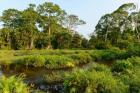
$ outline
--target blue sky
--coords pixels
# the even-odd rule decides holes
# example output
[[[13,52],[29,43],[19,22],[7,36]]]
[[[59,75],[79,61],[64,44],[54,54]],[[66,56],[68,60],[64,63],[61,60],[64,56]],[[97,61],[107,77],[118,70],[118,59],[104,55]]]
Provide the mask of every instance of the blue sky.
[[[101,16],[107,13],[109,13],[115,10],[116,9],[121,5],[125,3],[131,2],[138,3],[140,6],[140,0],[0,0],[0,15],[1,15],[3,10],[5,10],[9,8],[13,8],[20,9],[20,10],[25,9],[28,5],[30,3],[40,4],[46,1],[50,1],[60,5],[61,8],[65,10],[69,14],[74,14],[78,15],[81,19],[85,20],[87,24],[79,27],[78,29],[77,27],[77,31],[86,37],[90,36],[88,35],[93,32],[97,23]]]

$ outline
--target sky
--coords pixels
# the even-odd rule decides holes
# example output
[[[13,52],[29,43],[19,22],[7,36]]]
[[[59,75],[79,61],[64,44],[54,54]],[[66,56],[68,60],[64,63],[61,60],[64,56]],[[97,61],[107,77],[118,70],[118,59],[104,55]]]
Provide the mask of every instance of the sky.
[[[138,4],[140,7],[140,0],[0,0],[0,15],[1,15],[3,11],[9,8],[15,8],[21,10],[22,10],[28,7],[28,4],[32,3],[37,4],[35,5],[42,4],[44,2],[50,1],[55,3],[56,4],[57,4],[69,14],[75,14],[85,21],[86,21],[86,25],[79,26],[76,30],[81,34],[87,38],[89,38],[89,36],[94,30],[96,25],[101,17],[102,16],[108,13],[110,13],[115,10],[120,6],[125,3],[133,2]]]

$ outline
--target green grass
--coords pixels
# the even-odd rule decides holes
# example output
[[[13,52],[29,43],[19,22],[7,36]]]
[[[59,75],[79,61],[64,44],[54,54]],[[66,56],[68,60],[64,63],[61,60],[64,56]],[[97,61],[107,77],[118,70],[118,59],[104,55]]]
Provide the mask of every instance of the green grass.
[[[23,83],[23,78],[21,77],[16,77],[14,76],[7,78],[5,76],[1,76],[3,77],[0,77],[0,93],[29,93],[29,88],[27,88],[27,85]]]
[[[27,51],[21,50],[15,51],[5,50],[1,50],[0,53],[0,65],[8,68],[12,67],[19,68],[26,68],[24,69],[33,68],[37,69],[40,68],[46,68],[46,70],[54,70],[56,71],[48,74],[43,73],[45,74],[42,75],[43,81],[40,82],[47,83],[51,83],[64,82],[65,90],[68,93],[121,93],[140,93],[140,62],[139,51],[137,50],[132,51],[128,50],[120,50],[115,49],[111,50],[25,50]],[[24,93],[25,89],[26,91],[25,93],[29,92],[27,87],[28,86],[23,83],[23,79],[22,79],[14,77],[5,78],[7,77],[3,77],[1,78],[0,79],[0,89],[1,89],[0,93],[15,93],[12,91],[16,91],[17,87],[16,84],[20,87],[22,87],[18,89],[23,89],[22,92],[16,92],[19,93]],[[99,61],[106,63],[111,61],[115,62],[110,66],[109,67],[102,64],[97,64],[98,62]],[[94,63],[90,65],[86,69],[77,67],[79,66],[87,64],[88,63]],[[2,91],[11,91],[9,92],[1,92]],[[35,92],[39,93],[38,90]],[[133,56],[138,56],[136,57],[131,57]],[[97,61],[96,63],[93,61]]]
[[[79,50],[73,51],[75,50],[49,50],[51,51],[45,50],[47,51],[39,50],[28,50],[28,53],[27,50],[25,51],[17,50],[19,51],[1,51],[0,53],[1,53],[0,55],[3,55],[0,60],[0,64],[3,65],[8,68],[11,66],[20,67],[27,67],[25,68],[32,67],[43,67],[47,69],[58,69],[69,68],[73,68],[78,65],[83,64],[84,64],[88,63],[92,61],[92,59],[89,54],[88,52],[90,51]],[[5,56],[8,55],[8,58]],[[21,53],[19,52],[21,51]]]
[[[136,56],[140,53],[135,53],[135,50],[131,55],[130,51],[114,49],[110,50],[16,50],[18,51],[2,50],[0,52],[0,64],[5,66],[8,67],[12,65],[12,66],[19,67],[19,66],[28,68],[29,67],[43,67],[47,69],[55,69],[72,68],[76,67],[79,65],[83,64],[83,65],[88,63],[91,62],[97,61],[102,62],[106,62],[114,61],[120,59],[126,59],[132,56],[132,54],[135,54]]]

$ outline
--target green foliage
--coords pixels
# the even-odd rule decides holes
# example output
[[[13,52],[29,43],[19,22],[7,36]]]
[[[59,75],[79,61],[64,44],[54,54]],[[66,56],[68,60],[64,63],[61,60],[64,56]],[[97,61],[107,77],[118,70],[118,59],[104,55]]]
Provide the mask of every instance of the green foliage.
[[[119,47],[121,49],[126,49],[131,45],[136,42],[139,42],[139,37],[140,39],[139,32],[139,26],[135,25],[139,23],[138,21],[140,16],[138,15],[140,15],[139,11],[135,12],[132,11],[136,8],[136,5],[133,3],[127,3],[122,5],[117,9],[113,12],[112,13],[103,15],[100,19],[98,23],[95,28],[95,30],[91,36],[90,41],[89,47],[94,47],[98,49],[107,49],[111,47],[112,45],[113,47],[115,46]],[[111,45],[107,44],[110,43]],[[134,20],[136,21],[131,21]]]
[[[53,69],[64,68],[72,68],[76,65],[73,63],[73,60],[69,58],[64,56],[59,56],[56,55],[52,56],[46,56],[45,59],[45,67],[49,69]]]
[[[52,44],[54,49],[66,49],[70,48],[71,39],[72,37],[72,33],[68,31],[62,29],[61,31],[55,32],[53,37],[52,40]]]
[[[16,77],[14,76],[7,78],[5,76],[1,76],[3,77],[0,77],[0,92],[3,93],[29,93],[29,91],[26,84],[23,83],[23,79],[20,77]]]
[[[140,76],[140,71],[139,66],[140,68],[139,61],[140,63],[139,58],[140,57],[133,57],[131,58],[126,59],[128,60],[119,61],[119,62],[114,64],[112,68],[114,71],[115,69],[115,74],[113,71],[113,73],[115,77],[116,78],[121,80],[124,84],[128,86],[128,92],[131,93],[139,93],[140,91],[140,78],[139,80]]]
[[[130,47],[130,42],[125,40],[120,40],[122,41],[118,41],[116,46],[120,48],[121,49],[128,49],[129,45]]]
[[[124,51],[116,50],[102,50],[100,51],[93,51],[91,54],[92,58],[96,60],[94,61],[112,61],[118,59],[125,59],[125,57],[121,55],[125,52]]]
[[[20,66],[26,66],[27,68],[30,67],[44,67],[48,69],[54,69],[69,68],[73,68],[75,65],[72,59],[68,58],[69,57],[54,55],[43,56],[39,55],[41,56],[29,56],[17,59],[18,60],[15,60],[11,63],[8,65],[13,65],[11,64],[18,66],[22,67]]]
[[[113,72],[123,72],[131,68],[132,66],[132,65],[129,61],[123,60],[119,61],[116,61],[113,66],[112,69]]]
[[[58,82],[63,82],[65,78],[65,76],[66,72],[68,74],[69,73],[70,75],[70,72],[60,71],[55,71],[57,72],[53,72],[49,74],[43,75],[43,82],[49,83],[49,84],[57,82],[60,83]]]
[[[126,87],[125,85],[114,78],[113,77],[111,74],[112,73],[107,73],[103,71],[96,71],[93,69],[92,71],[88,71],[78,70],[69,75],[66,79],[64,83],[65,89],[67,93],[109,93],[107,92],[112,93],[126,93]]]
[[[82,40],[82,36],[80,35],[76,32],[77,33],[74,33],[71,44],[71,48],[81,48]]]
[[[47,47],[48,43],[48,37],[45,36],[48,35],[42,32],[37,34],[39,35],[36,37],[35,44],[35,48],[39,49],[43,49]]]
[[[20,65],[31,66],[36,67],[40,67],[44,66],[45,62],[45,58],[42,56],[26,56],[28,57],[24,57],[16,61],[17,62],[13,64]]]
[[[16,50],[23,49],[31,49],[35,48],[40,49],[48,48],[61,49],[69,49],[72,44],[72,47],[70,48],[77,48],[79,45],[81,48],[81,43],[82,39],[78,32],[76,35],[70,30],[76,31],[73,28],[77,27],[79,25],[85,24],[85,22],[75,15],[67,15],[67,13],[62,9],[61,9],[59,5],[55,4],[52,2],[44,2],[44,3],[37,6],[34,4],[30,4],[27,8],[23,10],[11,9],[4,10],[1,17],[0,21],[4,24],[0,32],[0,49],[12,49]],[[78,42],[78,45],[73,45],[77,43],[74,42]]]
[[[82,53],[78,54],[74,54],[69,56],[77,63],[75,64],[84,64],[88,63],[92,61],[92,59],[90,55],[86,53]]]
[[[99,40],[99,42],[95,44],[95,48],[100,50],[101,49],[108,49],[112,46],[110,44],[105,42],[100,42]]]

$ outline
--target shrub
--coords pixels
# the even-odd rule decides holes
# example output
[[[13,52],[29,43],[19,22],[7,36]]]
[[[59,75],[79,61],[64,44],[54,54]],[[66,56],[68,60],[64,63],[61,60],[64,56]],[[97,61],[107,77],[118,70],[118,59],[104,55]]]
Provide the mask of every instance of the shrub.
[[[110,69],[105,65],[101,64],[95,64],[95,63],[91,65],[90,66],[88,69],[88,71],[93,71],[94,70],[98,72],[102,72],[111,73]]]
[[[120,60],[122,61],[117,61],[113,64],[112,69],[113,72],[122,72],[127,70],[131,68],[132,68],[132,64],[127,60]]]
[[[53,55],[55,56],[46,56],[45,59],[45,67],[49,69],[53,69],[66,68],[73,68],[75,66],[73,60],[67,57],[63,56]]]
[[[63,82],[65,78],[65,74],[67,73],[68,74],[70,72],[59,71],[55,71],[57,72],[52,72],[48,74],[43,75],[43,81],[46,83],[50,83],[48,84],[59,82],[57,83]]]
[[[105,42],[98,42],[95,46],[95,48],[100,50],[101,49],[108,49],[112,46],[111,45],[108,41],[107,43]]]
[[[122,40],[118,41],[118,42],[116,46],[120,48],[121,49],[127,49],[129,47],[130,43],[129,41],[125,40]]]
[[[90,71],[76,70],[76,71],[69,75],[68,76],[65,80],[64,84],[65,88],[65,91],[68,93],[126,93],[126,86],[121,82],[120,82],[114,78],[113,77],[110,73],[107,73],[103,71],[100,71],[98,72],[94,70]]]
[[[102,60],[107,61],[111,61],[117,59],[119,52],[113,51],[103,51],[101,58]]]
[[[19,65],[23,65],[36,67],[40,67],[44,66],[45,62],[45,58],[42,56],[26,56],[28,57],[24,57],[16,61],[17,62],[13,64]]]
[[[140,70],[138,65],[138,67],[136,66],[132,66],[134,67],[130,70],[127,70],[127,73],[126,71],[122,73],[115,73],[114,76],[122,82],[127,86],[128,86],[128,91],[127,89],[128,93],[140,93],[140,78],[139,80],[140,76]]]
[[[119,59],[126,59],[136,55],[137,55],[139,54],[134,54],[134,53],[127,50],[128,51],[124,50],[113,49],[111,50],[100,50],[89,52],[93,60],[94,59],[96,61],[111,61]]]
[[[90,55],[86,53],[81,53],[83,54],[74,54],[69,56],[77,63],[75,64],[83,64],[88,63],[92,61],[92,59]]]
[[[94,61],[112,61],[118,59],[121,52],[122,51],[110,50],[103,50],[99,51],[95,51],[91,53],[91,57],[94,59],[96,60]]]
[[[126,59],[131,62],[134,66],[140,66],[140,57],[134,57]]]

